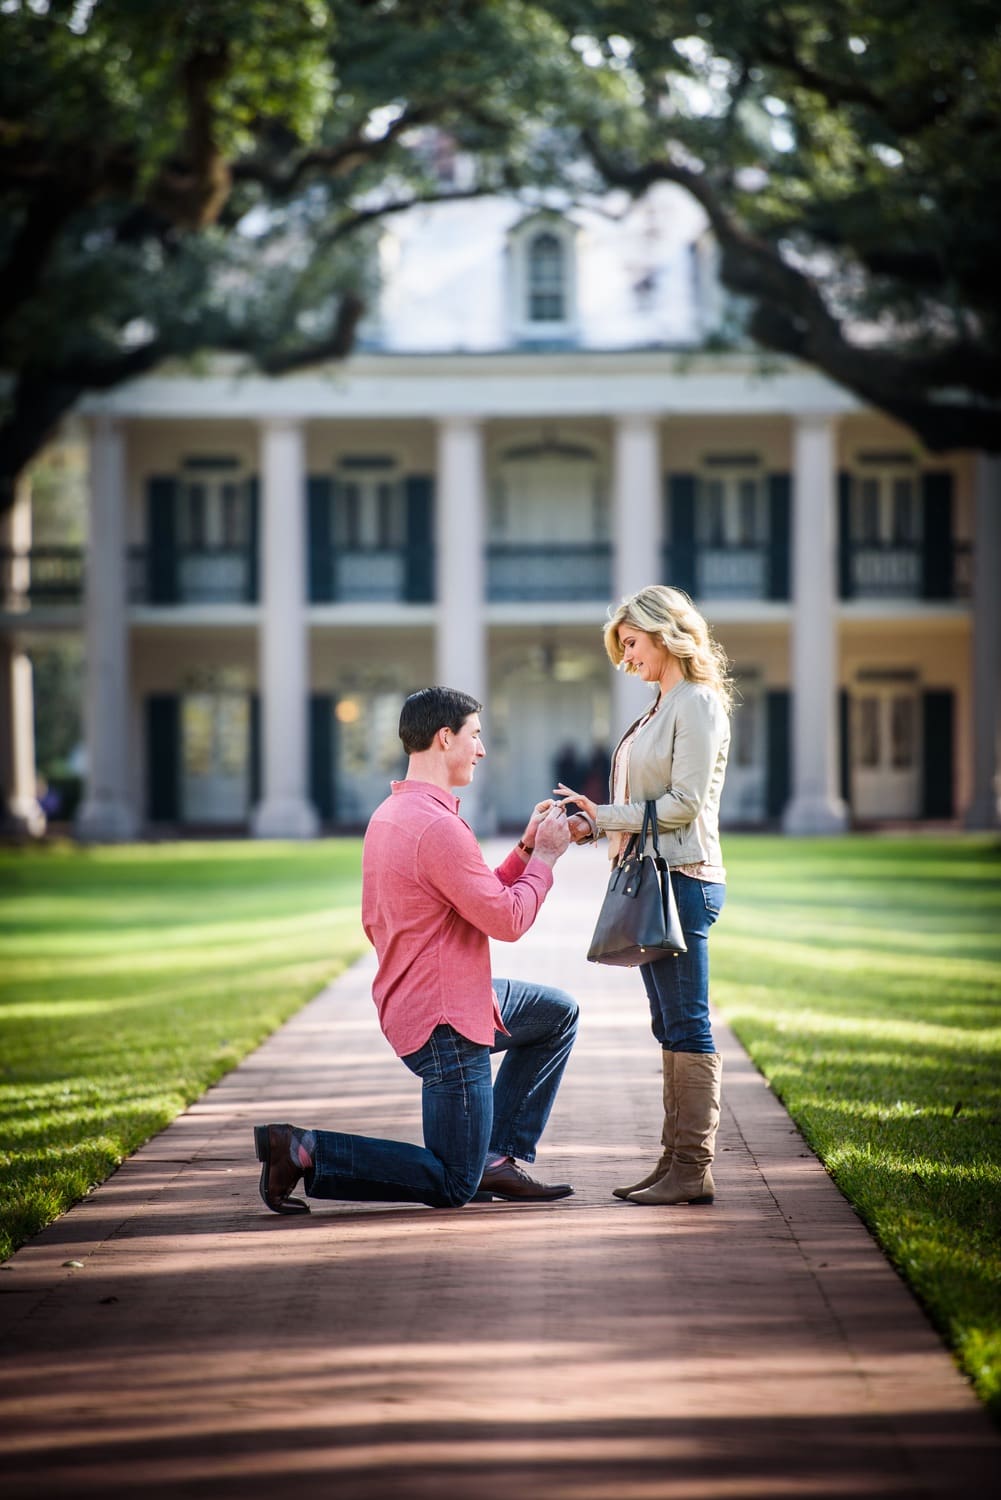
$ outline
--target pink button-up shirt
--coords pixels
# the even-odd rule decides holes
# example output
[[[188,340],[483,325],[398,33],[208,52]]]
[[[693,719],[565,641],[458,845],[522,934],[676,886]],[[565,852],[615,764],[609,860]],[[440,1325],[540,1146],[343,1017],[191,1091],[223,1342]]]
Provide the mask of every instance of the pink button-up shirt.
[[[492,1045],[496,1031],[505,1031],[491,984],[489,938],[514,941],[531,927],[553,882],[552,869],[538,858],[524,862],[514,849],[495,872],[487,866],[472,831],[460,816],[457,797],[429,783],[408,780],[392,783],[391,794],[375,811],[368,826],[363,849],[362,923],[379,959],[373,991],[382,1030],[398,1055],[405,1056],[421,1048],[437,1025],[447,1023],[473,1042]]]

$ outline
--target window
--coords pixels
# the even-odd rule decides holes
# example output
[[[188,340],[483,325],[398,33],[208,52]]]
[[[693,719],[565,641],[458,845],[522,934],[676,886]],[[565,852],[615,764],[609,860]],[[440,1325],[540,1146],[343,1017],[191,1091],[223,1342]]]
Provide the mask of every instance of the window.
[[[542,339],[569,339],[575,332],[577,309],[576,280],[576,226],[551,212],[533,214],[511,230],[509,241],[509,290],[512,332],[515,338],[528,341]]]
[[[180,599],[188,603],[246,602],[251,594],[252,491],[239,458],[227,456],[195,455],[185,458],[180,471],[177,496],[178,587]]]
[[[919,480],[916,474],[885,471],[881,473],[869,473],[856,478],[853,486],[851,518],[853,541],[872,546],[888,545],[911,546],[920,543],[922,530]]]
[[[199,482],[191,482],[182,487],[179,522],[180,539],[182,544],[193,550],[203,550],[206,544],[207,532],[206,518],[207,500],[205,485]]]
[[[333,516],[333,535],[338,547],[351,550],[386,550],[402,548],[406,543],[405,510],[403,488],[398,478],[387,476],[385,463],[373,464],[367,468],[356,463],[343,464],[337,478]]]
[[[227,481],[221,486],[222,508],[222,545],[227,548],[243,548],[249,543],[248,526],[248,515],[244,487],[232,481]]]
[[[178,538],[181,546],[193,552],[222,549],[239,550],[248,546],[250,538],[248,484],[241,475],[239,462],[235,458],[186,458],[181,470],[178,497]]]
[[[534,323],[545,322],[561,322],[565,319],[564,266],[563,247],[558,237],[549,231],[535,234],[530,243],[528,255],[528,288],[529,320]]]
[[[862,768],[872,768],[880,763],[879,699],[871,696],[860,699],[858,706],[858,738],[857,761]]]
[[[923,505],[920,472],[891,455],[874,455],[857,461],[866,468],[852,477],[847,541],[850,560],[850,589],[852,596],[914,598],[920,593],[922,570]]]
[[[914,765],[916,758],[916,702],[913,695],[909,694],[904,696],[894,696],[891,701],[891,764],[896,769],[908,769]]]
[[[759,475],[736,472],[708,474],[699,480],[697,502],[699,538],[706,545],[716,548],[751,547],[761,545],[767,538],[767,511],[764,479]]]
[[[405,489],[394,458],[380,455],[353,455],[342,458],[335,473],[332,498],[331,537],[333,544],[333,597],[340,601],[361,600],[399,601],[406,597],[407,543],[407,517]]]
[[[754,455],[710,455],[704,461],[705,472],[699,477],[696,492],[696,536],[700,546],[696,564],[695,592],[704,597],[766,598],[767,560],[765,549],[768,533],[767,497],[764,476],[753,471],[759,462]]]

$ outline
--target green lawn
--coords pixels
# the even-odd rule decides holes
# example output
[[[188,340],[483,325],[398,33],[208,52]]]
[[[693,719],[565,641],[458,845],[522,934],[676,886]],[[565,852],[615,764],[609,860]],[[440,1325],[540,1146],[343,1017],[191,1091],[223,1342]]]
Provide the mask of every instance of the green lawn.
[[[991,838],[880,838],[809,841],[730,836],[726,846],[731,896],[713,940],[713,997],[833,1174],[923,1301],[986,1401],[1001,1416],[1001,846]],[[358,925],[359,842],[336,841],[305,845],[189,844],[86,851],[63,847],[0,853],[0,1257],[56,1216],[271,1032],[365,946]]]
[[[360,841],[334,841],[305,845],[254,843],[187,844],[80,850],[66,846],[0,851],[0,1258],[57,1216],[263,1040],[366,946],[358,918]]]
[[[712,942],[714,1000],[839,1184],[916,1292],[996,1416],[1001,1418],[1001,845],[989,838],[880,838],[804,841],[729,837],[725,845],[731,893]]]

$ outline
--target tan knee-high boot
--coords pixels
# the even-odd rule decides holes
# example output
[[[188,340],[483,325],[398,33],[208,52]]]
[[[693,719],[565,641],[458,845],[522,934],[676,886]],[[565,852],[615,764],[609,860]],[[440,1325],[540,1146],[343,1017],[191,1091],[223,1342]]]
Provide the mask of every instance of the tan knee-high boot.
[[[663,1090],[663,1104],[664,1116],[661,1139],[663,1148],[660,1158],[652,1171],[639,1181],[627,1186],[613,1188],[613,1194],[622,1199],[657,1182],[666,1175],[672,1164],[674,1149],[676,1102],[674,1087],[674,1053],[662,1050]]]
[[[715,1189],[711,1170],[720,1115],[721,1058],[718,1054],[676,1053],[674,1057],[674,1088],[677,1104],[673,1162],[667,1174],[659,1181],[630,1195],[629,1201],[648,1204],[712,1203]]]

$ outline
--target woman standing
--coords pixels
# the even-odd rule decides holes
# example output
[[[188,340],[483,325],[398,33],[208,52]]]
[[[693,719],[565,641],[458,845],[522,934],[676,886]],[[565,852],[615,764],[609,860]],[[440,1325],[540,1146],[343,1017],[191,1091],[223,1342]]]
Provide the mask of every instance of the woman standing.
[[[725,897],[725,874],[719,840],[718,815],[729,746],[731,693],[726,656],[686,593],[656,584],[621,602],[604,628],[605,648],[613,664],[649,683],[657,693],[651,706],[626,732],[612,756],[611,802],[601,805],[561,784],[556,791],[577,803],[586,816],[570,820],[576,843],[607,836],[612,861],[619,858],[631,834],[640,832],[646,800],[655,798],[661,850],[668,863],[688,952],[639,967],[650,1004],[653,1033],[662,1050],[664,1116],[661,1158],[642,1180],[613,1190],[616,1196],[645,1204],[712,1203],[715,1189],[711,1170],[720,1112],[721,1059],[716,1052],[709,1019],[707,939]]]

